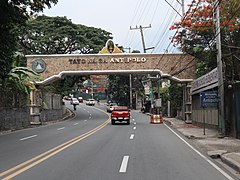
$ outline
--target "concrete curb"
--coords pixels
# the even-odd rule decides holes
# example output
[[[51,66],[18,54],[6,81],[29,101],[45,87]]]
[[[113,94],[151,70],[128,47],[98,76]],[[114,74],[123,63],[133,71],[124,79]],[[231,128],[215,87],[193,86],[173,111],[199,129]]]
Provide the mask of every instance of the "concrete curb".
[[[222,155],[221,154],[221,159],[224,163],[228,165],[234,169],[238,172],[240,172],[240,163],[234,159],[240,159],[240,153],[227,153]]]
[[[65,109],[70,113],[68,115],[62,118],[62,120],[65,120],[72,117],[75,117],[76,115],[73,111],[68,108]]]

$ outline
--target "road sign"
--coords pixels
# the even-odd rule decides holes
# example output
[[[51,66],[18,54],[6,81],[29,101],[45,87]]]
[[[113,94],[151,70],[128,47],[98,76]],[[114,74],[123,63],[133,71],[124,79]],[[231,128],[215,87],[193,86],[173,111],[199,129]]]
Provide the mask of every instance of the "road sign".
[[[218,102],[219,100],[217,91],[204,91],[206,92],[201,92],[200,95],[200,106],[204,108],[207,107],[218,107]]]

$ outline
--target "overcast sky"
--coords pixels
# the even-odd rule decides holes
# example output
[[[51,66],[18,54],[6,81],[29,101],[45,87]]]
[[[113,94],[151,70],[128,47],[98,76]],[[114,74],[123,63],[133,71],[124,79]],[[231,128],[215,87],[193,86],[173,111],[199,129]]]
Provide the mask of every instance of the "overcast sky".
[[[176,21],[180,19],[180,17],[177,13],[171,6],[172,6],[181,14],[182,10],[178,0],[167,0],[172,5],[170,6],[165,0],[121,0],[117,1],[111,0],[59,0],[58,4],[49,9],[44,10],[44,14],[48,16],[66,16],[69,20],[70,18],[74,24],[81,24],[92,27],[101,28],[111,33],[115,44],[121,45],[125,48],[131,48],[131,50],[139,50],[143,53],[143,48],[139,29],[137,30],[130,30],[130,26],[133,28],[139,28],[140,24],[143,27],[149,27],[151,24],[151,28],[147,28],[143,30],[146,48],[155,47],[154,49],[146,51],[150,53],[158,53],[166,50],[170,42],[169,38],[175,33],[169,30],[170,26]],[[177,50],[170,45],[168,49],[169,52],[176,52]],[[185,0],[185,11],[187,11],[187,4],[190,4],[191,0]]]

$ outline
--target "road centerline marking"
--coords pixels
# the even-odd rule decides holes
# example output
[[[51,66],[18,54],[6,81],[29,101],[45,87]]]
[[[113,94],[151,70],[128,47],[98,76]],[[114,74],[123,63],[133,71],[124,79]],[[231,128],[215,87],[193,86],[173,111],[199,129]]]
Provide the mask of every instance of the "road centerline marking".
[[[80,123],[75,123],[74,126],[78,125]]]
[[[133,127],[133,130],[136,130],[136,127]]]
[[[122,161],[121,166],[119,170],[119,173],[126,173],[127,168],[128,164],[129,156],[124,156]]]
[[[36,137],[37,137],[37,135],[33,135],[31,136],[25,137],[18,140],[22,141]]]
[[[132,140],[134,138],[134,134],[131,134],[130,139]]]

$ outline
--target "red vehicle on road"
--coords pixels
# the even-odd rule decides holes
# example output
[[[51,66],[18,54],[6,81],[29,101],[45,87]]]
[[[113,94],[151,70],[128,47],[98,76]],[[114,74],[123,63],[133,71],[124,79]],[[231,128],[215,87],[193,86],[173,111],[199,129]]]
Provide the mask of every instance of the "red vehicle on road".
[[[111,114],[111,124],[114,125],[116,121],[122,122],[125,121],[129,126],[130,122],[130,111],[127,106],[115,106]]]

